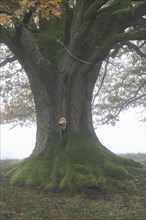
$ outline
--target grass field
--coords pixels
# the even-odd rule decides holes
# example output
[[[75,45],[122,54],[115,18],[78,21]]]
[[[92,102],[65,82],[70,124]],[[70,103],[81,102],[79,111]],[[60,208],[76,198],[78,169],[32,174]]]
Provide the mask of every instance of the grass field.
[[[0,220],[146,220],[146,209],[145,186],[144,182],[145,180],[144,173],[138,173],[136,177],[133,181],[133,188],[126,192],[109,193],[105,194],[101,194],[95,197],[91,197],[87,194],[66,195],[57,193],[51,194],[39,188],[26,188],[18,186],[14,186],[10,185],[4,176],[5,173],[18,163],[18,161],[10,160],[2,160],[0,163],[1,170],[0,191],[1,196],[0,203]]]

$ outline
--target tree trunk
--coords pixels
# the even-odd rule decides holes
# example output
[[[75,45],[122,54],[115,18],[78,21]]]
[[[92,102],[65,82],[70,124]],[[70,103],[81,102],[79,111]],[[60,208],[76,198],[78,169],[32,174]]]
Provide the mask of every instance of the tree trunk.
[[[19,166],[12,170],[8,175],[11,179],[11,183],[17,183],[32,186],[41,185],[52,191],[59,190],[74,192],[79,191],[83,191],[90,187],[94,186],[99,189],[104,190],[111,190],[113,179],[120,181],[122,181],[129,177],[126,161],[118,157],[105,148],[99,141],[94,132],[91,108],[92,95],[95,79],[93,78],[89,80],[89,75],[84,75],[77,72],[66,79],[65,77],[65,71],[62,78],[59,78],[61,72],[51,67],[52,72],[49,77],[48,77],[40,76],[42,68],[41,64],[36,68],[26,60],[28,62],[24,62],[24,56],[23,59],[23,67],[27,73],[30,83],[36,108],[37,118],[37,125],[36,144],[31,157],[21,162]],[[63,130],[59,124],[59,120],[63,116],[67,122],[67,127]],[[45,76],[49,72],[45,69],[43,69]],[[132,161],[129,165],[136,165]],[[74,72],[72,68],[69,72]],[[98,68],[100,69],[100,63]]]
[[[90,68],[88,64],[84,64],[82,69],[82,63],[71,56],[66,52],[59,62],[55,61],[50,64],[47,59],[41,56],[31,33],[23,27],[21,41],[15,45],[8,42],[10,48],[17,58],[28,76],[35,104],[37,117],[37,125],[36,144],[31,156],[20,163],[16,168],[9,172],[8,176],[10,177],[12,183],[17,183],[32,186],[41,185],[52,191],[57,190],[64,190],[72,192],[85,190],[89,187],[94,186],[99,189],[104,190],[111,190],[115,179],[122,182],[130,176],[128,172],[130,166],[135,166],[135,163],[118,157],[103,146],[98,139],[95,134],[92,121],[92,113],[91,104],[94,85],[99,73],[101,61],[96,64],[95,68]],[[63,124],[61,121],[63,117]]]

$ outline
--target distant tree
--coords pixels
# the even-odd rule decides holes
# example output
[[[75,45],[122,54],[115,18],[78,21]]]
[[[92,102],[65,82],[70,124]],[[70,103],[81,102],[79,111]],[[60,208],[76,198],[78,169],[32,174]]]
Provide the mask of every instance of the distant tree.
[[[110,80],[111,70],[104,81],[104,74],[106,74],[107,63],[111,62],[111,57],[115,57],[125,48],[133,48],[138,53],[145,56],[143,50],[140,46],[145,39],[146,32],[145,25],[145,13],[146,1],[108,0],[103,0],[49,1],[50,0],[42,1],[13,1],[3,0],[0,8],[1,16],[1,31],[0,42],[7,46],[13,55],[2,61],[1,65],[17,59],[27,75],[34,101],[37,123],[36,145],[30,157],[22,162],[19,166],[12,170],[9,174],[12,183],[18,183],[26,185],[40,185],[45,186],[50,190],[80,191],[92,186],[106,190],[110,190],[114,187],[113,182],[120,187],[116,181],[120,179],[124,182],[129,176],[128,172],[132,170],[131,166],[139,166],[134,162],[120,158],[105,148],[100,142],[95,134],[92,121],[92,112],[93,92],[95,84],[97,81],[99,91],[106,94],[103,95],[105,110],[109,102],[114,103],[112,110],[107,113],[100,110],[101,115],[106,115],[105,121],[101,118],[103,124],[107,119],[113,119],[121,109],[127,107],[126,98],[131,99],[136,93],[136,87],[129,96],[126,92],[123,96],[121,91],[127,86],[126,82],[131,86],[131,73],[126,80],[117,74],[117,77]],[[23,122],[25,117],[30,111],[25,108],[29,95],[24,98],[14,95],[15,99],[10,96],[5,102],[12,105],[17,105],[18,101],[24,108],[24,113]],[[23,79],[25,84],[25,79],[19,70],[6,72],[15,75],[12,81],[7,80],[7,83],[13,87],[14,83],[19,84],[19,78]],[[135,84],[138,90],[137,95],[144,95],[143,90],[144,85],[143,81]],[[121,106],[116,106],[115,101],[115,94],[117,92],[118,102]],[[112,91],[106,90],[109,84],[115,86]],[[139,46],[133,43],[134,40],[141,41]],[[121,86],[116,90],[115,81]],[[104,72],[99,71],[105,66]],[[136,80],[139,81],[139,76],[135,76]],[[31,110],[32,117],[35,111]],[[123,70],[118,68],[119,73]],[[97,100],[99,103],[100,99],[101,95]],[[61,16],[57,19],[55,16]],[[109,117],[112,111],[112,116]]]

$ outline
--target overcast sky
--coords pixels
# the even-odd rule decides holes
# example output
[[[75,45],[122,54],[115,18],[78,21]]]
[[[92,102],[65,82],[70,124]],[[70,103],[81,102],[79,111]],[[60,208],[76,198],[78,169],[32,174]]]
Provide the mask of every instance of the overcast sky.
[[[146,124],[138,121],[138,116],[134,111],[130,110],[126,113],[121,115],[120,120],[115,127],[108,125],[102,126],[96,130],[98,136],[100,141],[110,150],[115,153],[137,153],[142,152],[143,154],[146,150],[146,139],[145,135],[146,129]],[[3,125],[1,128],[1,159],[15,158],[19,158],[21,159],[29,156],[34,148],[35,142],[35,135],[36,129],[34,126],[30,127],[16,127],[11,130],[8,130],[13,126],[7,125]]]

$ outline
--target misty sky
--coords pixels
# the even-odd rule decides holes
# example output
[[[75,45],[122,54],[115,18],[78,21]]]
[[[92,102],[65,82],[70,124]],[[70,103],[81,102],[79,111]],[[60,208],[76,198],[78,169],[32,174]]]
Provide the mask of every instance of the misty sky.
[[[124,114],[122,114],[120,118],[120,122],[118,122],[116,126],[105,125],[100,127],[96,130],[97,135],[102,143],[110,150],[115,153],[137,153],[141,152],[144,153],[146,149],[145,142],[145,137],[146,127],[145,123],[139,122],[138,119],[139,115],[136,114],[134,110],[130,110]],[[36,129],[35,126],[29,127],[16,127],[11,130],[9,130],[13,125],[3,125],[0,132],[1,138],[1,159],[15,158],[19,158],[21,159],[29,156],[34,148],[35,142],[35,133]]]

